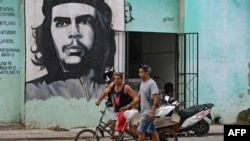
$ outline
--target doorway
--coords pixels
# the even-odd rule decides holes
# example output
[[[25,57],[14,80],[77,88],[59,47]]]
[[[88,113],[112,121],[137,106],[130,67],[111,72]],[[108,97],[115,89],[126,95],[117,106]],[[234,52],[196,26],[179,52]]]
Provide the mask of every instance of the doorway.
[[[183,103],[184,107],[187,107],[198,104],[198,33],[187,33],[183,34],[167,33],[140,32],[126,32],[126,60],[125,64],[126,78],[127,83],[129,83],[136,92],[138,92],[140,80],[138,76],[138,69],[140,64],[147,64],[152,67],[152,71],[151,76],[156,82],[159,88],[159,89],[163,91],[164,84],[168,82],[173,83],[175,91],[174,90],[174,95],[178,101]]]
[[[140,64],[147,64],[151,66],[152,70],[151,77],[157,82],[159,89],[162,89],[165,83],[170,82],[175,84],[176,76],[176,57],[177,38],[177,34],[167,33],[162,33],[142,32],[126,32],[126,67],[127,81],[133,85],[137,85],[140,81],[138,74],[138,68]]]

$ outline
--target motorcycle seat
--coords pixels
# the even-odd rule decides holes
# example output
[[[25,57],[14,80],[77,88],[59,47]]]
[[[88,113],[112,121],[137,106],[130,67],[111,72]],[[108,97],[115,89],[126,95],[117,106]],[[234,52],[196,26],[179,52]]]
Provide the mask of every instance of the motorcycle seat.
[[[210,108],[214,106],[215,105],[211,103],[207,103],[203,105],[207,106],[206,107]]]
[[[183,118],[186,118],[192,116],[197,113],[204,109],[206,106],[202,104],[203,105],[198,105],[192,106],[186,109],[182,109],[179,111],[179,115]]]

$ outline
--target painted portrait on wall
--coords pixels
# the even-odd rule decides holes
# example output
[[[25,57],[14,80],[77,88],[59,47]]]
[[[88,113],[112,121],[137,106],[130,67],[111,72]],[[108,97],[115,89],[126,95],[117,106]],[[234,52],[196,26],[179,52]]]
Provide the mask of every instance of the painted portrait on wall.
[[[131,3],[129,2],[125,2],[124,8],[125,12],[124,11],[125,15],[125,22],[126,24],[132,22],[134,19],[135,21],[135,19],[132,14],[132,12],[133,8]]]
[[[132,31],[153,32],[163,32],[178,33],[179,31],[178,27],[179,19],[179,0],[157,0],[157,2],[153,0],[125,0],[125,6],[124,4],[125,10],[125,25],[126,31]]]
[[[83,98],[89,100],[93,98],[97,98],[105,88],[105,81],[102,76],[106,72],[114,69],[114,57],[116,52],[114,21],[113,17],[119,17],[118,15],[114,16],[111,7],[108,3],[117,4],[110,1],[106,2],[102,0],[27,0],[25,1],[26,41],[26,100],[34,100],[32,99],[45,100],[57,96],[63,97],[66,99],[74,98],[78,99]],[[115,28],[124,28],[124,26]]]

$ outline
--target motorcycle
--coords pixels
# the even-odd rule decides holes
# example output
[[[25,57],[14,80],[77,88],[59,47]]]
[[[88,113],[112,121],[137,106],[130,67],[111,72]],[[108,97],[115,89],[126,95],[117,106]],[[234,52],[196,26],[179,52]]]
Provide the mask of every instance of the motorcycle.
[[[176,122],[178,122],[178,127],[174,128],[174,130],[178,133],[193,131],[195,135],[201,137],[207,135],[209,131],[210,127],[208,121],[205,120],[206,117],[212,121],[213,122],[211,114],[212,107],[215,105],[211,103],[202,104],[194,106],[192,106],[186,109],[180,109],[181,104],[176,100],[172,99],[168,96],[164,96],[165,104],[161,105],[157,110],[156,117],[173,117],[174,115],[178,117]]]

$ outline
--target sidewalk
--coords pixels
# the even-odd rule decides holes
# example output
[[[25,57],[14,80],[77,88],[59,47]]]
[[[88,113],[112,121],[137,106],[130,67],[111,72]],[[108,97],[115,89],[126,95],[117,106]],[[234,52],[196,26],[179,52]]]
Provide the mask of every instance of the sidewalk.
[[[13,140],[21,140],[25,139],[34,140],[62,140],[71,139],[73,140],[75,136],[81,129],[72,129],[69,131],[55,131],[44,129],[32,130],[19,129],[21,130],[0,130],[0,141]],[[209,135],[223,135],[224,130],[223,125],[211,125],[210,128]]]

